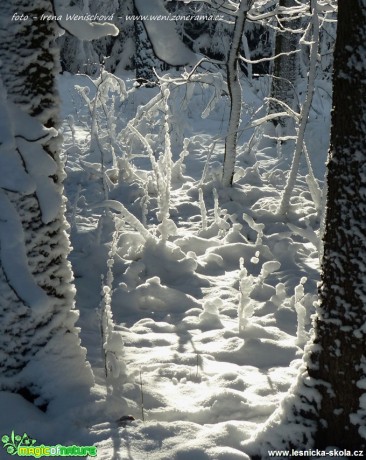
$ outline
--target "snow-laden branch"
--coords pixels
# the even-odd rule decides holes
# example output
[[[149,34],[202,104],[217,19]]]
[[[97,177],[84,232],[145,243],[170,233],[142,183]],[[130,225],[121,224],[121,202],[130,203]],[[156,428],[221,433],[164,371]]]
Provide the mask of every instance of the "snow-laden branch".
[[[43,145],[52,138],[58,135],[58,131],[53,128],[46,128],[38,121],[6,99],[6,91],[0,82],[0,104],[3,114],[0,125],[0,165],[1,171],[0,186],[4,189],[28,195],[35,192],[40,205],[43,223],[49,223],[57,217],[62,199],[52,178],[57,172],[57,165],[53,158],[45,151]]]
[[[58,130],[52,127],[47,128],[34,118],[30,116],[10,101],[7,101],[7,108],[12,125],[13,133],[15,138],[21,138],[29,142],[39,142],[43,144],[52,138],[58,136]]]
[[[196,3],[204,3],[208,5],[214,10],[220,13],[223,13],[229,15],[235,16],[238,10],[238,5],[235,3],[230,1],[224,0],[194,0],[195,2]],[[186,3],[190,3],[193,0],[183,0],[185,4]]]
[[[88,16],[79,9],[76,5],[72,5],[64,0],[54,0],[53,4],[55,13],[55,16],[60,27],[81,40],[88,41],[101,38],[109,35],[116,36],[119,34],[119,30],[114,24],[107,22],[93,22],[88,20]]]
[[[146,241],[155,239],[154,237],[143,225],[123,204],[118,201],[112,200],[105,200],[105,201],[97,204],[93,206],[93,208],[106,207],[110,208],[120,213],[125,221],[138,232]]]
[[[316,3],[316,9],[319,15],[321,13],[326,13],[331,12],[329,13],[336,12],[337,10],[337,4],[336,0],[318,0]]]
[[[266,101],[270,102],[274,102],[278,105],[279,105],[285,109],[287,113],[287,115],[297,120],[297,121],[301,120],[301,114],[298,113],[293,110],[289,105],[282,101],[278,99],[270,97],[268,97],[267,96]]]
[[[302,51],[300,50],[295,50],[291,51],[282,53],[279,53],[274,56],[263,58],[261,58],[257,60],[248,59],[244,58],[241,54],[239,57],[239,59],[248,64],[255,64],[262,63],[268,61],[272,61],[282,56],[288,56],[294,54],[300,53]]]
[[[267,122],[271,120],[280,118],[285,117],[291,117],[291,115],[287,112],[279,112],[277,113],[269,114],[264,117],[263,117],[252,122],[246,129],[251,129]]]
[[[295,16],[296,17],[305,13],[309,11],[309,8],[306,4],[301,6],[291,7],[292,8],[286,7],[282,7],[278,6],[274,9],[268,12],[263,13],[257,12],[253,9],[251,13],[248,13],[248,20],[255,21],[260,21],[265,19],[269,19],[278,15],[285,16],[291,18]]]
[[[27,154],[31,156],[33,151],[38,148],[43,150],[41,144],[32,140],[30,142],[25,140],[26,137],[47,139],[57,133],[55,129],[50,130],[44,127],[38,122],[7,100],[6,90],[0,78],[0,107],[2,115],[0,119],[0,249],[0,265],[9,285],[17,297],[35,312],[41,314],[49,308],[49,299],[47,293],[37,284],[29,268],[23,226],[19,214],[10,199],[7,190],[23,195],[28,195],[39,192],[38,182],[21,151],[21,142],[26,145]],[[46,163],[52,174],[55,174],[53,159],[44,152]],[[33,167],[43,170],[42,157],[41,164],[35,163]],[[22,135],[22,139],[15,139],[17,134]]]

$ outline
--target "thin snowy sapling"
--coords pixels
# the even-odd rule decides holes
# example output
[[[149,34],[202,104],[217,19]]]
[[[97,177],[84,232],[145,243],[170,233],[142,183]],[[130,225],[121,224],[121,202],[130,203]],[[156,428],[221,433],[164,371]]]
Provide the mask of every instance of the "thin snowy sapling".
[[[105,199],[108,199],[109,190],[113,187],[113,182],[117,182],[118,174],[117,154],[121,154],[121,149],[119,144],[116,139],[117,137],[117,113],[124,101],[128,98],[129,94],[126,90],[125,83],[114,75],[110,74],[102,69],[100,76],[96,79],[92,79],[88,77],[93,87],[95,87],[95,93],[94,97],[90,97],[90,88],[76,85],[75,87],[89,109],[91,122],[90,133],[90,141],[88,158],[92,161],[100,160],[100,172]],[[108,163],[111,163],[111,168],[107,169]],[[111,154],[107,158],[107,152]],[[106,133],[103,131],[105,126]]]
[[[255,244],[257,246],[258,246],[262,245],[263,231],[265,227],[265,225],[256,223],[252,217],[245,213],[243,213],[243,220],[247,223],[249,227],[257,233]]]
[[[254,307],[252,299],[250,298],[250,294],[254,286],[253,282],[255,278],[251,275],[248,275],[247,269],[244,266],[244,259],[240,258],[239,285],[240,293],[239,298],[238,311],[239,333],[242,334],[245,330],[249,323],[249,321],[252,316],[254,312]]]
[[[202,188],[201,186],[198,190],[199,192],[199,202],[201,214],[201,229],[202,231],[206,231],[207,229],[207,212],[204,200]]]
[[[142,421],[145,422],[145,418],[144,403],[144,392],[143,387],[142,372],[140,368],[139,375],[139,384],[140,388],[141,404],[141,413]]]
[[[307,277],[302,277],[299,284],[295,288],[295,297],[294,295],[295,308],[297,315],[297,345],[303,347],[307,341],[308,337],[305,328],[306,312],[306,308],[303,303],[304,297],[304,285],[307,280]]]
[[[160,234],[162,242],[166,242],[169,237],[175,235],[177,231],[175,224],[170,218],[170,214],[171,200],[170,195],[172,180],[172,175],[174,170],[173,166],[171,142],[170,133],[172,129],[172,115],[171,108],[169,103],[170,91],[167,83],[163,83],[160,89],[160,93],[149,102],[143,112],[141,106],[135,118],[129,122],[127,127],[142,144],[145,148],[152,167],[153,176],[154,175],[158,206],[157,217],[159,224],[156,228]],[[154,118],[157,110],[159,114],[164,113],[163,125],[164,149],[157,160],[153,148],[154,144],[148,135],[143,135],[136,126],[148,116]],[[183,162],[184,157],[177,161]]]
[[[222,238],[226,236],[227,232],[230,228],[230,223],[227,222],[230,217],[225,209],[221,209],[219,203],[219,196],[216,188],[213,189],[214,205],[214,223],[216,226],[218,230],[218,236]]]
[[[228,60],[226,68],[227,70],[227,81],[230,98],[230,115],[227,135],[225,141],[225,154],[224,158],[222,182],[224,186],[231,186],[233,182],[236,156],[237,141],[241,112],[242,97],[241,88],[239,77],[238,64],[240,53],[240,47],[245,24],[248,13],[253,3],[253,0],[241,0],[236,15],[231,48],[229,52]]]
[[[103,355],[105,367],[105,374],[106,378],[111,376],[115,379],[125,375],[126,367],[124,363],[124,345],[122,335],[115,330],[115,325],[113,319],[112,307],[113,273],[113,268],[117,250],[117,245],[121,227],[123,226],[123,220],[114,217],[115,226],[107,263],[107,271],[106,280],[102,279],[102,298],[100,306],[101,331]]]
[[[300,112],[300,122],[296,140],[295,152],[287,182],[283,193],[278,211],[279,215],[286,215],[288,212],[290,204],[290,199],[295,183],[299,166],[304,143],[305,131],[307,124],[313,97],[315,82],[319,43],[319,29],[320,31],[319,16],[316,0],[311,0],[310,9],[311,7],[311,20],[306,31],[301,43],[310,45],[310,57],[308,77],[307,90],[305,101]],[[310,36],[310,31],[312,31]]]
[[[160,222],[157,228],[161,235],[162,242],[165,242],[168,238],[170,236],[175,234],[177,230],[174,223],[170,218],[170,198],[172,174],[172,155],[170,135],[170,129],[171,125],[170,121],[171,117],[171,112],[169,104],[169,97],[170,93],[169,89],[163,87],[162,89],[164,97],[164,110],[165,114],[164,119],[164,142],[165,140],[164,155],[159,159],[160,175],[160,184],[158,184],[159,192],[158,198],[159,210],[157,217]]]

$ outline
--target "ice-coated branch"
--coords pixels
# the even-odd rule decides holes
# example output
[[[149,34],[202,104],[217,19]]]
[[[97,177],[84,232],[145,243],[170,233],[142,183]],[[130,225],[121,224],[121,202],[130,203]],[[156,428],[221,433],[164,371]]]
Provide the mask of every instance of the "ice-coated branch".
[[[275,56],[265,57],[256,60],[250,59],[248,59],[240,55],[239,58],[239,59],[248,64],[257,64],[265,62],[272,61],[282,56],[288,56],[294,54],[300,53],[300,50],[294,50],[292,51],[281,53],[276,54]]]
[[[270,11],[264,13],[260,13],[257,8],[250,13],[248,13],[248,19],[251,21],[261,21],[265,19],[269,19],[279,15],[283,16],[285,15],[290,18],[294,16],[296,17],[309,10],[307,5],[300,5],[302,6],[286,7],[277,6]]]
[[[106,22],[94,22],[88,19],[88,16],[92,17],[92,15],[88,15],[84,13],[79,9],[77,5],[71,5],[70,2],[63,0],[53,0],[54,17],[60,27],[81,40],[89,41],[101,38],[109,35],[116,36],[119,34],[119,29],[114,24]]]
[[[149,240],[154,238],[153,236],[143,225],[123,204],[117,201],[113,200],[107,200],[103,202],[94,206],[95,207],[108,207],[122,214],[122,215],[126,222],[138,232],[145,240]]]

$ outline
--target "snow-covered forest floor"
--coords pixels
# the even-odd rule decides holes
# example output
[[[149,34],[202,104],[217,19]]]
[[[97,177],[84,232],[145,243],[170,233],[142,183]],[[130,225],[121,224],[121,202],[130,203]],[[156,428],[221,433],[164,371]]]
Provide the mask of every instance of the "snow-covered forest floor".
[[[201,117],[218,86],[195,84],[168,87],[170,92],[152,105],[149,101],[159,93],[158,89],[132,89],[132,75],[124,74],[127,91],[118,91],[114,77],[98,89],[104,104],[94,103],[95,87],[90,78],[65,74],[60,77],[64,142],[65,188],[73,251],[70,257],[75,274],[82,343],[96,378],[94,396],[99,402],[80,412],[80,435],[64,426],[56,442],[94,444],[98,446],[98,459],[163,460],[248,459],[241,444],[266,422],[295,380],[310,327],[319,276],[319,241],[320,215],[306,181],[308,167],[303,157],[287,217],[276,215],[292,159],[294,140],[278,143],[262,136],[262,127],[247,129],[252,122],[266,113],[258,111],[268,90],[266,80],[242,81],[244,102],[234,185],[231,189],[221,187],[220,181],[229,108],[228,98],[220,95],[205,119]],[[322,188],[328,142],[330,100],[323,83],[316,91],[306,134],[306,143],[316,178]],[[50,442],[42,432],[46,427],[45,417],[29,434],[46,444]],[[61,426],[61,422],[47,420],[48,433]],[[130,414],[135,420],[124,423],[117,419]]]

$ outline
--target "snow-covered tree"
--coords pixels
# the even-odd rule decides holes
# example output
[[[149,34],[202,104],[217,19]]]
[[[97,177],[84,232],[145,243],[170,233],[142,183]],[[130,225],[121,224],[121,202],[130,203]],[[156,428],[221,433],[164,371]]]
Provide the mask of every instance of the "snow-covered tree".
[[[366,0],[356,0],[350,2],[339,0],[338,5],[338,25],[334,59],[332,127],[327,172],[328,188],[321,281],[317,314],[314,321],[314,334],[306,349],[304,360],[298,380],[284,400],[280,409],[271,417],[265,429],[247,444],[246,449],[256,458],[267,458],[268,449],[293,447],[299,449],[314,447],[320,449],[335,447],[351,451],[366,448],[366,355],[365,351],[366,319],[366,169],[366,97],[365,86],[366,64]]]
[[[59,103],[56,86],[56,75],[59,70],[59,58],[55,42],[58,29],[55,21],[40,20],[42,14],[55,14],[51,0],[10,0],[0,5],[0,23],[1,97],[2,113],[0,135],[0,215],[0,287],[1,297],[0,320],[0,389],[18,393],[42,408],[51,407],[53,402],[67,393],[68,397],[64,404],[75,402],[82,392],[86,394],[93,381],[90,367],[86,361],[75,324],[78,314],[74,307],[73,274],[67,258],[70,249],[67,233],[68,226],[64,216],[65,207],[62,184],[63,174],[59,156],[60,144],[58,109]]]
[[[106,70],[112,73],[118,72],[118,70],[132,70],[134,67],[134,58],[136,50],[135,29],[134,20],[130,18],[134,15],[134,4],[133,0],[125,0],[122,2],[118,2],[118,7],[116,15],[116,24],[119,29],[119,35],[113,40],[109,53],[106,58],[105,64]]]
[[[230,98],[230,116],[227,136],[225,143],[225,151],[222,182],[224,186],[228,186],[232,184],[234,173],[236,155],[237,139],[240,120],[242,99],[238,68],[238,62],[240,54],[240,47],[244,30],[244,27],[248,12],[254,0],[241,0],[236,16],[232,42],[232,46],[229,52],[228,60],[226,65],[227,73],[227,80]]]
[[[136,18],[134,22],[134,35],[135,51],[133,60],[134,62],[135,73],[137,81],[152,81],[156,80],[153,69],[160,70],[162,62],[157,57],[146,29],[146,21],[141,20],[140,17],[142,15],[136,7],[136,3],[135,1],[133,11]]]

